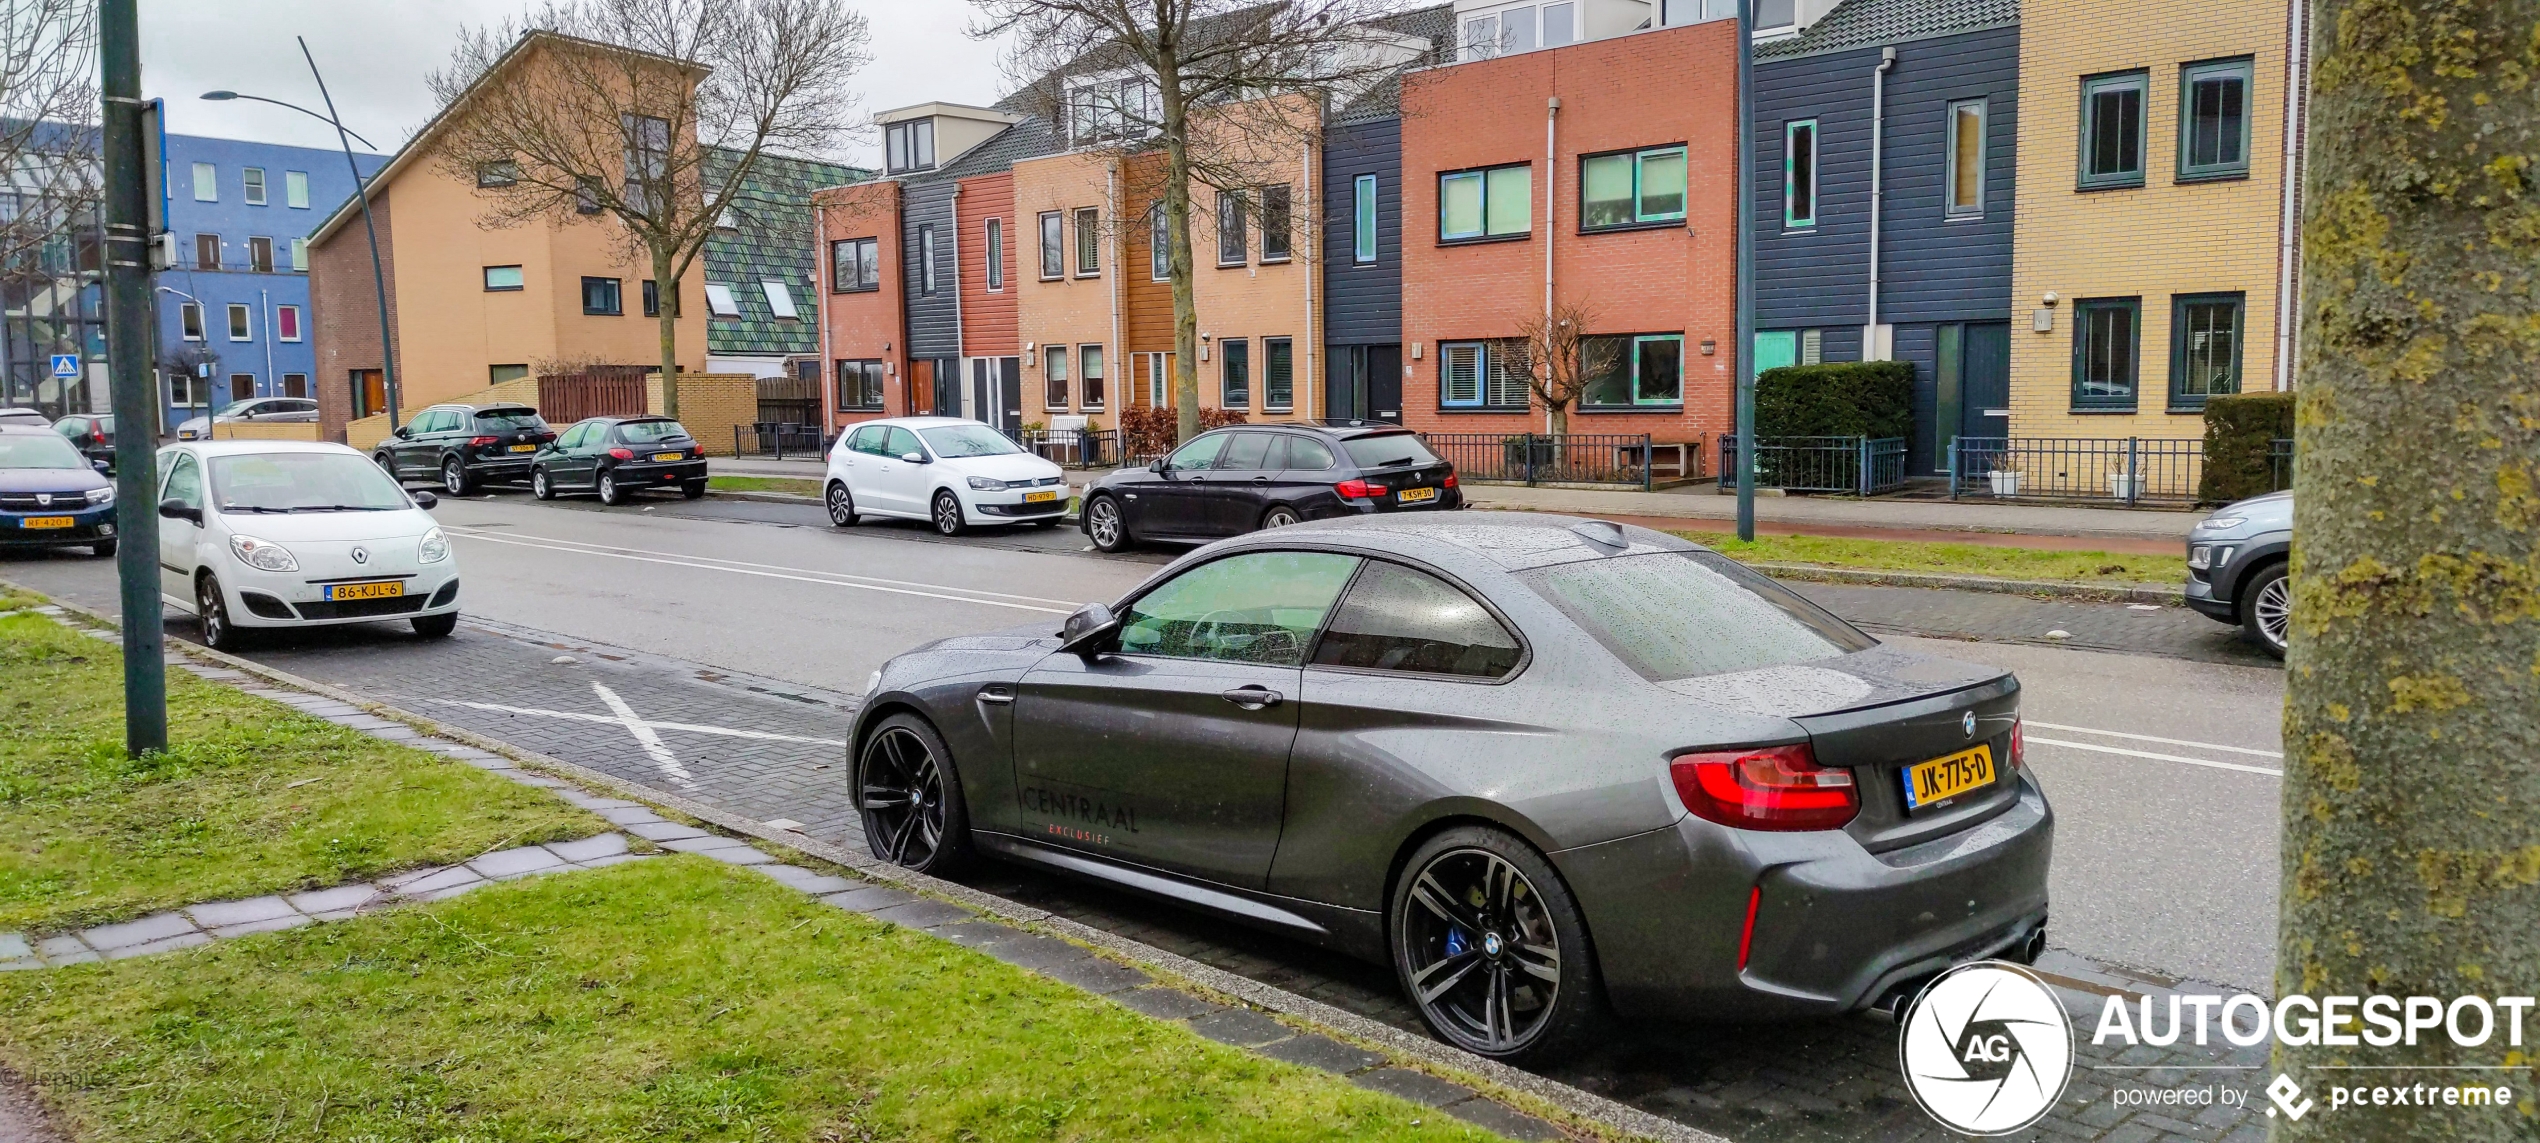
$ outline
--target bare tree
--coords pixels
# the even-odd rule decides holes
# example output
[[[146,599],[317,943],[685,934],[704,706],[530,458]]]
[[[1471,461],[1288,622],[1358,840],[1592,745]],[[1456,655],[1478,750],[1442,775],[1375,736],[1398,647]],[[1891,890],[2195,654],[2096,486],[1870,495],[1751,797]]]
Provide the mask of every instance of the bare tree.
[[[1547,411],[1548,431],[1557,437],[1566,434],[1569,409],[1583,398],[1590,384],[1617,364],[1621,353],[1616,339],[1595,337],[1587,333],[1599,319],[1592,308],[1581,302],[1565,300],[1557,302],[1548,313],[1534,315],[1520,326],[1531,392]]]
[[[1120,152],[1160,148],[1165,158],[1157,180],[1173,302],[1177,436],[1184,441],[1200,431],[1196,308],[1193,289],[1192,192],[1196,184],[1233,192],[1253,184],[1259,171],[1314,141],[1322,110],[1354,97],[1428,55],[1428,42],[1390,29],[1382,19],[1398,6],[1388,0],[974,0],[983,15],[974,36],[1009,39],[1008,73],[1056,128],[1076,143],[1105,142]],[[1141,197],[1125,193],[1117,224],[1146,222]]]
[[[448,66],[428,79],[450,122],[435,159],[442,172],[484,187],[489,205],[479,224],[499,230],[540,222],[558,226],[614,221],[627,254],[648,262],[662,301],[657,307],[665,413],[678,416],[676,334],[679,286],[765,151],[817,155],[828,152],[853,125],[850,80],[869,58],[867,20],[833,0],[552,0],[531,15],[464,32]],[[524,56],[501,82],[478,83],[497,67],[509,67],[516,52]],[[736,157],[711,157],[717,147]]]
[[[15,266],[25,256],[77,227],[92,227],[102,187],[102,168],[98,161],[100,104],[96,85],[96,24],[93,0],[0,0],[0,180],[0,265]]]

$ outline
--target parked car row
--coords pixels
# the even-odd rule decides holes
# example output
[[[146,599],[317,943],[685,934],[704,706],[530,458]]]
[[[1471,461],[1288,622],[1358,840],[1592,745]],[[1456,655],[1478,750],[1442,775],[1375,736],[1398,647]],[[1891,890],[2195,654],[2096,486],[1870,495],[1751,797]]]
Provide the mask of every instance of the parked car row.
[[[373,451],[373,462],[399,481],[436,478],[449,496],[472,496],[484,483],[527,484],[539,500],[586,492],[613,507],[644,488],[675,487],[690,500],[704,496],[708,475],[703,446],[678,421],[662,416],[592,417],[556,433],[533,407],[519,404],[472,405],[448,404],[425,408]]]

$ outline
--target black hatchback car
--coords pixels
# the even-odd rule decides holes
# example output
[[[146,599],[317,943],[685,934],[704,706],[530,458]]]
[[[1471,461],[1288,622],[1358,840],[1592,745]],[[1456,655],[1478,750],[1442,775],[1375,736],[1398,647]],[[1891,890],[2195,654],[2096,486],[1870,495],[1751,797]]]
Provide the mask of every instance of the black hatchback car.
[[[54,430],[68,440],[90,461],[104,464],[106,473],[112,474],[115,461],[114,417],[110,414],[100,415],[73,415],[64,417],[54,423]]]
[[[574,424],[536,457],[530,472],[532,494],[541,500],[588,490],[606,504],[616,506],[641,489],[676,485],[689,500],[703,497],[709,476],[703,448],[679,422],[659,415],[627,418],[595,417]]]
[[[1204,541],[1313,520],[1402,511],[1450,510],[1463,506],[1454,467],[1431,452],[1416,434],[1398,426],[1373,422],[1307,422],[1233,427],[1205,432],[1143,469],[1122,469],[1102,478],[1085,491],[1080,527],[1099,550],[1112,553],[1144,540]]]
[[[437,478],[449,496],[469,496],[484,482],[517,483],[528,479],[535,455],[557,437],[534,407],[517,404],[484,405],[442,404],[421,411],[374,450],[373,459],[399,481]]]

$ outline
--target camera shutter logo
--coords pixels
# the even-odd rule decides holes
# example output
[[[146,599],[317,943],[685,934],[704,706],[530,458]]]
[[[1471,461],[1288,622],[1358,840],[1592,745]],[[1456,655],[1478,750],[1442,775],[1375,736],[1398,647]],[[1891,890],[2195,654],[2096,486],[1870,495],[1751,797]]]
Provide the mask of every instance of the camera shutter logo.
[[[1906,1015],[1900,1045],[1900,1060],[1907,1087],[1924,1110],[1943,1125],[1967,1135],[1994,1136],[2025,1130],[2052,1109],[2069,1081],[2074,1055],[2070,1018],[2052,990],[2030,973],[2001,962],[1980,962],[1951,969],[1924,990]]]

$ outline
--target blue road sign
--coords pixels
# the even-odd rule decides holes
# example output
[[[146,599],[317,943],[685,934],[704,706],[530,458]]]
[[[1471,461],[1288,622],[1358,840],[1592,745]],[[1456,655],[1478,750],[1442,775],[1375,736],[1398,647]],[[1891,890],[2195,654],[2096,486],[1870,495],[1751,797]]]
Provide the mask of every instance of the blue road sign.
[[[55,354],[50,356],[51,364],[51,375],[56,378],[69,379],[81,376],[81,363],[77,354]]]

